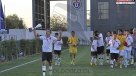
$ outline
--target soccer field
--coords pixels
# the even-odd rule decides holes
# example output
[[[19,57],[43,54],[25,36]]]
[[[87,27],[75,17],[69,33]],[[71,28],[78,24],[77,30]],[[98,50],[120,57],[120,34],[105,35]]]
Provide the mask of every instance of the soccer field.
[[[76,60],[76,65],[70,65],[70,59],[68,51],[68,48],[64,49],[63,48],[62,57],[62,62],[61,66],[54,66],[53,64],[53,75],[51,76],[136,76],[136,71],[135,67],[131,66],[129,68],[125,68],[121,69],[117,67],[113,69],[110,68],[108,64],[106,64],[103,66],[90,66],[89,61],[90,63],[90,53],[89,48],[90,50],[89,46],[81,46],[78,48],[78,52]],[[22,58],[18,60],[10,61],[12,62],[1,63],[0,66],[0,76],[42,76],[41,63],[41,55],[36,55],[32,56],[29,56]],[[45,76],[49,76],[48,73],[48,68],[47,70],[47,75]]]

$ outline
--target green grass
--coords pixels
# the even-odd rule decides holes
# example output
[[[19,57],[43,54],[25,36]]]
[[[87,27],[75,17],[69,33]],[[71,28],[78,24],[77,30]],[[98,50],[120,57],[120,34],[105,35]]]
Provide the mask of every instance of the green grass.
[[[53,75],[51,76],[136,76],[136,71],[135,67],[131,66],[130,67],[121,69],[117,67],[113,69],[110,68],[109,65],[105,64],[104,66],[93,66],[93,67],[89,65],[90,59],[90,55],[89,46],[80,46],[78,52],[76,60],[76,64],[75,66],[71,65],[70,64],[70,59],[68,51],[67,47],[66,49],[65,47],[64,52],[62,52],[62,65],[60,66],[54,66],[53,64]],[[33,63],[28,64],[24,66],[11,70],[1,73],[0,72],[0,76],[42,76],[41,64],[41,60],[39,60]],[[33,55],[35,56],[30,56],[22,58],[23,59],[16,60],[9,62],[1,64],[0,65],[0,71],[4,70],[5,69],[11,68],[11,67],[25,63],[33,60],[41,58],[40,57],[40,55]],[[49,76],[47,72],[47,75],[45,76]],[[48,70],[46,71],[48,72]]]

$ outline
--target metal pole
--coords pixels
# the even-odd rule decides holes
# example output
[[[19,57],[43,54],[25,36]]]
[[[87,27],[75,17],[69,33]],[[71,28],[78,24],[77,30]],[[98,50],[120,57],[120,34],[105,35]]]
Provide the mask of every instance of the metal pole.
[[[44,0],[44,18],[45,30],[46,28],[46,0]]]

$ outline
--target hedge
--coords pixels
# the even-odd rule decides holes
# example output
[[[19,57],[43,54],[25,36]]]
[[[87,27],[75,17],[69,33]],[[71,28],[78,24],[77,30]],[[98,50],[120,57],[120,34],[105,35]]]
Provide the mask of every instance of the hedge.
[[[23,53],[22,56],[31,55],[38,53],[40,53],[42,49],[42,41],[41,40],[37,40],[33,39],[35,40],[21,40],[17,41],[13,40],[3,41],[0,42],[0,61],[4,60],[5,62],[5,60],[8,61],[15,59],[18,59],[20,57],[20,53]],[[68,37],[62,37],[63,42],[63,46],[67,46],[67,43]]]

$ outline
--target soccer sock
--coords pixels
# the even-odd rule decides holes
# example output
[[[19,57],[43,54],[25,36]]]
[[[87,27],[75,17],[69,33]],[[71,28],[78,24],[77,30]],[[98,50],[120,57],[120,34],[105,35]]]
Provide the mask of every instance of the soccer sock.
[[[94,64],[97,65],[97,64],[96,61],[97,63],[97,58],[94,58]]]
[[[49,66],[49,75],[52,75],[52,66]]]
[[[46,74],[46,66],[42,66],[43,76],[47,75]]]
[[[58,64],[62,63],[61,62],[61,58],[56,59],[58,60]]]
[[[106,60],[108,64],[109,62],[109,56],[106,56]]]
[[[95,63],[92,61],[94,61],[94,57],[92,55],[91,59],[91,63]]]
[[[124,63],[125,67],[126,69],[128,65],[128,59],[125,59]]]
[[[110,63],[111,68],[113,68],[114,62],[115,61],[111,60]]]
[[[103,61],[104,55],[101,54],[100,57],[100,61],[101,65],[103,65]]]
[[[98,62],[100,65],[100,59],[101,59],[99,54],[98,57]]]
[[[135,57],[131,56],[131,64],[134,64],[134,58]]]

